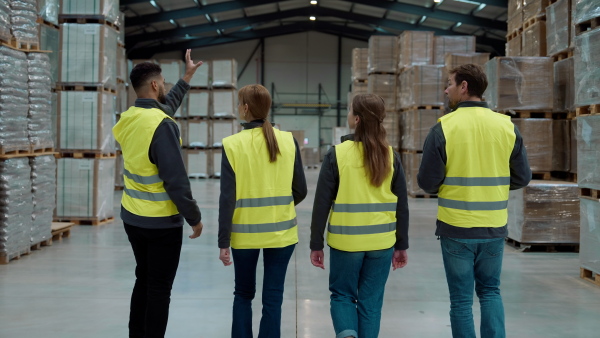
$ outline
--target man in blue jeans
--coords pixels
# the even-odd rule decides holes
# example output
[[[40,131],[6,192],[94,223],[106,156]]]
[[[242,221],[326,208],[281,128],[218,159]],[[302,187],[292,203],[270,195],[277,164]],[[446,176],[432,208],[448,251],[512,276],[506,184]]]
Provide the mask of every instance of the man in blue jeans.
[[[524,188],[531,179],[531,173],[521,135],[508,116],[493,112],[481,98],[488,84],[486,76],[480,66],[469,64],[450,70],[446,92],[453,112],[439,119],[437,124],[432,127],[424,143],[422,160],[417,178],[419,186],[429,194],[438,194],[438,214],[436,235],[441,239],[442,253],[451,302],[450,317],[453,337],[476,338],[472,313],[473,297],[473,284],[480,302],[481,312],[480,338],[505,338],[504,311],[499,287],[504,244],[504,239],[507,235],[508,204],[509,190]]]

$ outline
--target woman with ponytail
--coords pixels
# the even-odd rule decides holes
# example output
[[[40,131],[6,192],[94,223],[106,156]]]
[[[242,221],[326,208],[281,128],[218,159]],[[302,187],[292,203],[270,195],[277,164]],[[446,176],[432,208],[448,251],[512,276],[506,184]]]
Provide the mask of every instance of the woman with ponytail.
[[[285,277],[288,264],[298,240],[295,206],[306,197],[307,188],[298,145],[291,133],[274,129],[268,119],[271,102],[271,97],[266,87],[256,84],[242,87],[238,93],[238,114],[246,122],[242,131],[223,140],[219,210],[219,226],[218,243],[220,250],[220,259],[226,267],[234,263],[235,283],[233,310],[232,337],[241,338],[252,338],[252,309],[251,304],[256,292],[256,269],[260,251],[263,250],[264,271],[262,301],[263,306],[258,338],[280,338],[281,311]]]
[[[330,247],[330,272],[329,276],[330,308],[336,338],[377,338],[379,333],[384,291],[391,264],[394,270],[407,265],[408,233],[408,211],[406,181],[399,156],[386,142],[386,131],[382,124],[385,117],[384,101],[375,94],[355,95],[348,113],[348,125],[355,133],[342,138],[342,143],[332,148],[325,156],[316,188],[311,227],[310,258],[313,265],[324,269],[324,231],[327,226],[327,243]]]

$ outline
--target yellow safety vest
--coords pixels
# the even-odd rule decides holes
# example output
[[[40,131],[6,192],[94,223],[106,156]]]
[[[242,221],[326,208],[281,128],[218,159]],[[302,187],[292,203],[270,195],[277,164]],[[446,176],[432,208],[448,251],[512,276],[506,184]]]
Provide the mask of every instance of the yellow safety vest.
[[[146,217],[164,217],[179,214],[177,207],[171,200],[164,188],[164,182],[159,178],[157,166],[151,162],[148,155],[152,139],[156,129],[164,119],[170,117],[159,109],[148,109],[136,107],[130,107],[127,111],[122,113],[119,121],[113,128],[113,133],[122,150],[124,162],[124,192],[122,196],[122,205],[125,209],[133,214]]]
[[[506,225],[508,216],[507,207],[508,203],[510,180],[510,157],[514,147],[516,137],[513,124],[508,116],[496,113],[486,108],[476,107],[460,108],[454,112],[439,119],[446,141],[447,162],[445,167],[446,177],[438,193],[438,219],[450,225],[463,228],[484,227],[501,227]]]
[[[227,158],[235,173],[236,193],[236,204],[232,222],[231,247],[238,249],[277,248],[289,246],[298,242],[298,236],[296,215],[292,193],[292,183],[296,151],[294,141],[291,133],[273,129],[280,151],[275,162],[269,162],[269,154],[263,132],[261,127],[244,130],[234,135],[224,138],[222,142]]]
[[[398,197],[391,192],[391,185],[393,174],[393,151],[390,146],[389,150],[392,169],[380,187],[376,187],[371,184],[364,166],[364,151],[362,143],[349,140],[335,146],[335,151],[339,173],[339,189],[329,219],[327,238],[328,245],[335,249],[352,252],[381,250],[390,248],[396,243],[396,210]]]

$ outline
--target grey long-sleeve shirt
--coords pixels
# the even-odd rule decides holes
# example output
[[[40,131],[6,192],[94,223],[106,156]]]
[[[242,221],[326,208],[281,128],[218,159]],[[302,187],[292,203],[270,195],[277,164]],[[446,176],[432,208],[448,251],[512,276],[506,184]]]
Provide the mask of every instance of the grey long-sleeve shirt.
[[[333,202],[336,199],[339,187],[339,171],[334,147],[332,147],[325,156],[319,176],[313,207],[310,248],[312,250],[322,250],[324,247],[324,232],[326,228]],[[406,183],[404,171],[398,153],[394,152],[394,158],[393,165],[394,171],[392,179],[391,188],[392,193],[398,197],[396,212],[396,241],[394,248],[400,250],[405,250],[409,248],[408,241],[409,211],[408,208]],[[354,135],[348,135],[342,138],[342,142],[354,139]]]
[[[419,187],[429,194],[437,194],[445,179],[445,169],[447,161],[446,145],[446,141],[441,123],[438,123],[432,127],[424,143],[422,160],[417,178]],[[517,127],[515,125],[514,130],[516,137],[514,146],[510,158],[510,190],[515,190],[527,186],[531,179],[531,171],[522,137]],[[435,235],[454,238],[473,239],[500,238],[506,237],[508,233],[506,225],[498,228],[491,227],[471,228],[464,228],[456,227],[441,221],[438,219],[436,223],[437,229]],[[477,107],[488,108],[487,102],[464,101],[460,103],[456,109],[467,107]]]
[[[181,153],[180,134],[177,124],[166,117],[158,126],[153,136],[148,154],[150,162],[157,166],[160,178],[164,183],[164,187],[170,198],[177,207],[179,214],[165,217],[147,217],[136,215],[121,207],[121,217],[124,223],[144,228],[170,228],[182,226],[184,217],[189,225],[195,225],[201,221],[201,214],[198,205],[192,196],[190,184]],[[172,117],[180,106],[183,99],[190,87],[185,81],[180,79],[177,83],[165,97],[166,105],[152,99],[138,99],[134,102],[136,107],[149,109],[156,108],[161,110],[166,114]]]

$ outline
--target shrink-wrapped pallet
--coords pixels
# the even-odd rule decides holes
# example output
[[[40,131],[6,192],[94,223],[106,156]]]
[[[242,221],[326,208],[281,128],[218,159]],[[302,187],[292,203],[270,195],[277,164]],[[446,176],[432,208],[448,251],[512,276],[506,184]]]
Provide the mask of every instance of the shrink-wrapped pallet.
[[[581,188],[586,188],[600,190],[600,115],[593,115],[591,116],[581,116],[577,117],[577,165],[578,183]]]
[[[386,137],[389,145],[396,149],[400,149],[400,141],[399,118],[399,113],[396,111],[387,111],[384,119],[382,124],[386,131]]]
[[[118,22],[119,14],[119,0],[62,0],[62,5],[60,8],[60,12],[63,16],[74,17],[104,18],[106,20],[112,23]]]
[[[542,244],[566,244],[579,243],[579,226],[580,210],[577,183],[554,181],[545,181],[533,180],[525,188],[511,191],[508,206],[508,237],[522,243],[531,244],[537,243]]]
[[[28,90],[28,64],[26,54],[23,52],[17,51],[4,46],[0,46],[0,152],[3,153],[19,150],[29,151],[30,147],[27,130],[28,122],[27,118],[29,109]]]
[[[162,74],[165,79],[165,82],[171,84],[175,84],[182,78],[184,71],[184,63],[180,60],[159,60],[159,64],[162,70],[161,74]]]
[[[213,178],[220,178],[221,176],[221,171],[222,153],[222,149],[214,149],[210,152],[209,157],[209,176]]]
[[[517,14],[518,13],[522,13],[523,9],[523,0],[508,0],[507,10],[507,14],[509,18]]]
[[[414,65],[429,65],[433,64],[434,48],[434,32],[426,31],[405,31],[400,35],[398,44],[399,50],[399,64],[398,68],[400,69]]]
[[[520,11],[511,16],[507,19],[507,31],[509,34],[514,32],[522,28],[523,24],[523,13],[524,12]]]
[[[570,153],[571,149],[570,144],[571,140],[570,135],[570,120],[553,120],[552,125],[553,125],[552,140],[553,144],[552,149],[552,171],[568,172],[570,169]]]
[[[380,96],[384,101],[386,111],[392,111],[396,110],[396,74],[373,74],[369,74],[367,93],[371,94],[375,94]]]
[[[552,171],[553,135],[553,120],[542,118],[515,118],[511,120],[519,130],[523,138],[523,143],[525,146],[530,167],[533,172],[547,172]]]
[[[369,48],[354,48],[352,51],[352,67],[351,69],[352,73],[351,78],[354,82],[354,80],[366,80],[368,76],[368,64]]]
[[[537,22],[525,29],[523,33],[522,40],[521,56],[534,56],[532,57],[546,56],[547,47],[546,44],[546,26],[545,22]]]
[[[368,73],[394,73],[397,71],[398,61],[398,38],[395,36],[370,36],[368,44]]]
[[[225,59],[221,60],[213,60],[211,65],[212,75],[212,87],[237,88],[237,61],[234,59]]]
[[[600,275],[600,204],[598,200],[582,198],[580,200],[580,241],[579,256],[581,267],[592,271]]]
[[[510,57],[521,56],[522,41],[522,39],[523,41],[521,32],[514,37],[512,39],[508,40],[505,46],[506,46],[506,56]]]
[[[188,117],[208,117],[210,114],[210,90],[203,90],[191,89],[188,93]]]
[[[11,40],[11,33],[10,29],[11,25],[10,16],[10,7],[7,1],[0,1],[0,40],[7,42]]]
[[[545,10],[549,4],[549,0],[523,0],[523,21],[526,22],[531,19],[536,18],[540,18],[544,17],[546,13]]]
[[[33,202],[31,180],[31,168],[29,164],[29,158],[24,157],[5,160],[0,160],[0,260],[7,261],[21,254],[28,252],[31,245],[30,240],[30,235],[32,223],[33,206]]]
[[[484,94],[486,100],[492,110],[552,110],[554,102],[553,95],[553,62],[551,58],[545,57],[496,57],[486,63],[486,72],[488,79],[488,86]]]
[[[37,5],[36,0],[9,0],[10,10],[10,28],[12,36],[20,43],[27,44],[38,45],[39,41],[39,35],[37,19]]]
[[[60,44],[60,33],[59,29],[51,26],[45,25],[40,25],[40,49],[45,51],[49,51],[52,53],[48,53],[49,61],[51,66],[50,73],[51,71],[52,87],[54,88],[56,83],[59,79],[59,66],[60,60],[59,56]]]
[[[573,1],[573,13],[572,18],[573,24],[578,24],[595,18],[600,17],[600,7],[597,0],[570,0]]]
[[[117,84],[117,94],[116,99],[115,112],[116,114],[120,114],[128,110],[129,109],[128,102],[128,85],[125,83],[121,83]]]
[[[352,98],[355,96],[359,94],[367,94],[368,92],[368,85],[366,81],[365,82],[361,82],[353,81],[352,83],[351,92],[351,96],[349,102],[351,102]]]
[[[445,65],[445,58],[448,53],[475,53],[475,44],[476,46],[475,36],[434,36],[434,59],[433,64],[441,65]]]
[[[575,103],[576,107],[595,104],[600,104],[600,28],[593,31],[585,33],[575,37],[574,65],[575,83]]]
[[[37,8],[39,17],[44,21],[57,25],[59,24],[58,18],[59,14],[60,6],[60,0],[37,0]]]
[[[31,178],[33,205],[32,220],[32,225],[30,235],[30,240],[32,244],[36,244],[51,238],[51,225],[53,218],[53,212],[56,205],[56,160],[53,154],[28,158],[31,168]]]
[[[209,139],[210,134],[209,131],[209,125],[213,122],[208,120],[187,120],[187,132],[186,134],[187,138],[186,143],[189,147],[198,148],[204,148],[212,146]]]
[[[554,63],[554,112],[567,112],[575,110],[575,94],[574,71],[574,59],[571,57]]]
[[[51,124],[50,129],[52,130],[53,140],[54,144],[57,149],[58,145],[58,95],[56,92],[52,92],[51,97]]]
[[[577,173],[577,169],[578,163],[577,158],[578,154],[577,127],[577,120],[575,119],[570,121],[570,168],[569,172],[573,173]]]
[[[114,185],[115,183],[115,188],[124,188],[124,161],[123,156],[122,154],[118,152],[116,156],[115,163],[115,178]]]
[[[120,80],[120,82],[128,82],[129,75],[128,71],[127,62],[126,51],[125,47],[117,46],[117,56],[116,63],[117,61],[116,76],[117,80]],[[164,74],[164,69],[163,72]]]
[[[189,95],[185,95],[182,99],[181,102],[174,115],[174,117],[180,118],[184,118],[188,116],[189,99]],[[170,83],[166,83],[165,86],[165,93],[169,93],[174,86],[174,84]],[[128,95],[129,96],[134,95],[134,97],[138,97],[137,96],[134,91],[130,91]],[[134,100],[133,100],[133,104],[136,101]],[[130,99],[129,99],[130,103],[132,100]]]
[[[210,175],[209,170],[209,158],[211,154],[211,150],[189,149],[184,149],[184,158],[186,166],[188,177],[193,178],[206,178]],[[219,164],[220,167],[220,161]]]
[[[54,144],[51,126],[52,120],[51,116],[52,112],[52,91],[51,93],[52,82],[50,70],[51,66],[47,53],[29,53],[27,57],[28,59],[28,89],[29,95],[28,99],[29,103],[28,118],[28,136],[32,149],[54,148]]]
[[[89,152],[112,153],[115,151],[115,141],[112,131],[115,121],[116,100],[115,95],[107,92],[99,91],[59,91],[58,114],[58,146],[62,151],[66,151],[70,150],[74,151]]]
[[[234,89],[216,89],[211,91],[212,97],[211,101],[212,105],[212,116],[217,117],[235,117],[237,112],[237,91]]]
[[[119,27],[119,33],[117,38],[117,42],[119,46],[125,46],[125,38],[126,34],[125,29],[125,20],[126,16],[124,12],[119,12],[118,17],[116,24],[117,27]]]
[[[399,89],[399,108],[405,109],[423,106],[444,106],[444,92],[448,75],[444,66],[440,65],[424,65],[422,66],[412,66],[407,68],[400,74],[399,79],[400,84]]]
[[[113,29],[105,25],[97,24],[61,24],[61,44],[60,55],[61,65],[60,78],[59,82],[63,83],[88,84],[99,84],[112,88],[116,88],[117,56],[117,32]]]
[[[563,51],[570,47],[571,29],[571,11],[570,0],[559,0],[546,8],[546,15],[547,19],[546,24],[546,39],[547,55],[553,55]]]
[[[238,124],[237,120],[233,119],[224,119],[220,120],[211,120],[212,126],[212,147],[218,148],[222,148],[222,140],[227,137],[233,135],[238,132]]]
[[[440,109],[411,109],[400,113],[399,117],[401,141],[401,149],[417,151],[422,151],[425,139],[429,132],[430,128],[436,124],[438,119],[445,113]]]
[[[414,197],[420,195],[426,195],[428,194],[418,186],[417,177],[423,154],[414,152],[402,152],[401,157],[402,165],[404,170],[406,179],[407,191],[409,195]]]
[[[211,61],[203,61],[203,64],[196,71],[189,84],[193,88],[208,88],[210,84],[211,65]]]
[[[458,66],[468,64],[475,64],[485,68],[485,62],[489,61],[490,53],[448,53],[446,55],[444,64],[447,72]]]

